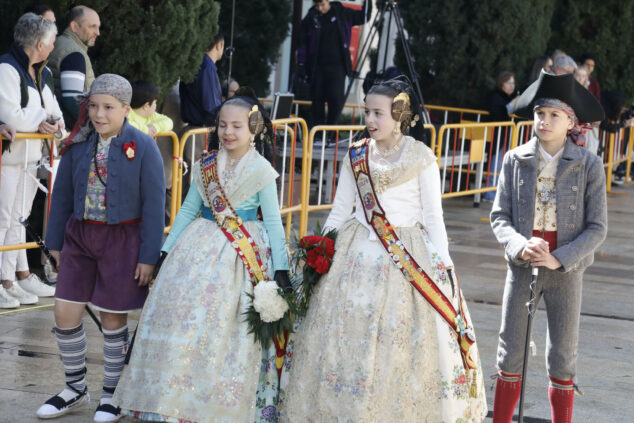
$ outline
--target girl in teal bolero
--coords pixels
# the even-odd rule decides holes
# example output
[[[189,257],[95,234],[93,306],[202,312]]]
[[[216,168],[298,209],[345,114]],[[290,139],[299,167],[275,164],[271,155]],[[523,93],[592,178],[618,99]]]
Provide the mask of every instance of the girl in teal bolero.
[[[217,197],[209,196],[198,160],[192,168],[195,183],[189,191],[162,250],[166,256],[140,320],[136,341],[129,366],[122,377],[115,395],[115,402],[130,415],[150,421],[171,421],[268,422],[275,421],[277,416],[278,378],[275,363],[275,346],[265,349],[249,334],[243,313],[250,304],[253,287],[245,266],[214,218],[213,207],[218,211]],[[217,130],[221,148],[217,155],[217,174],[229,204],[235,209],[258,248],[268,279],[274,279],[284,288],[288,281],[288,259],[275,182],[278,174],[254,147],[254,138],[262,135],[249,126],[249,112],[257,100],[239,96],[226,101],[220,109]],[[258,207],[262,213],[263,221],[256,219]]]

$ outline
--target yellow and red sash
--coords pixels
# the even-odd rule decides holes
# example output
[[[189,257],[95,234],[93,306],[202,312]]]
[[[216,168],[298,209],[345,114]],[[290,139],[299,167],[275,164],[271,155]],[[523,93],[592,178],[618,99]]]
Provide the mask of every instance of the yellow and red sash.
[[[200,165],[206,195],[212,212],[215,218],[217,223],[244,264],[250,276],[252,282],[254,286],[265,277],[266,266],[262,262],[259,250],[253,239],[244,226],[242,220],[235,211],[230,203],[224,190],[219,181],[217,170],[217,150],[202,153]]]
[[[414,287],[444,319],[453,330],[457,337],[465,370],[475,369],[476,365],[469,354],[469,350],[474,341],[471,326],[464,318],[463,305],[459,286],[457,290],[458,294],[459,310],[455,309],[451,301],[417,263],[399,239],[379,202],[371,177],[368,158],[369,147],[367,138],[354,144],[349,151],[350,160],[357,188],[367,222],[374,230],[395,265],[400,269],[404,276]]]
[[[242,261],[249,274],[253,286],[266,278],[266,266],[262,261],[259,249],[255,242],[243,224],[242,220],[231,205],[225,192],[219,181],[217,167],[217,149],[209,152],[203,152],[200,161],[200,166],[204,188],[210,208],[218,225]],[[289,335],[286,330],[279,338],[274,335],[273,340],[276,350],[276,366],[279,378],[283,367]]]

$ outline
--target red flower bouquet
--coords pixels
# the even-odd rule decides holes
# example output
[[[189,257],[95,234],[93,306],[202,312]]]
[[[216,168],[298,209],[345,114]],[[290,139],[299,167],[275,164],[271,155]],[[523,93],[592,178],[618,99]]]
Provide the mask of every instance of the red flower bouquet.
[[[319,280],[329,270],[333,260],[335,252],[335,242],[337,234],[335,230],[324,233],[318,224],[314,235],[304,237],[296,243],[296,249],[293,254],[292,258],[294,266],[298,269],[295,278],[300,280],[294,280],[293,285],[297,287],[296,290],[289,299],[293,313],[299,316],[305,316],[312,291]]]
[[[306,259],[306,264],[314,269],[318,274],[325,274],[329,270],[334,254],[334,248],[335,240],[326,236],[313,235],[305,237],[300,240],[300,248],[305,249]]]

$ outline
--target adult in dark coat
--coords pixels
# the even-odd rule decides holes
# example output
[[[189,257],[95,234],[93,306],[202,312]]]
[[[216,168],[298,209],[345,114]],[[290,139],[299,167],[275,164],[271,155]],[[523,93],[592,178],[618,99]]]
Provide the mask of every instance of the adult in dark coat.
[[[299,42],[297,51],[298,75],[309,78],[311,85],[311,125],[327,124],[335,124],[344,104],[344,95],[345,75],[352,75],[352,65],[349,51],[352,26],[361,25],[368,21],[372,11],[372,5],[371,1],[366,1],[360,11],[345,7],[339,1],[319,0],[313,0],[314,5],[310,9],[302,21]],[[324,107],[328,102],[328,118],[326,121]]]
[[[511,120],[509,114],[514,106],[509,106],[517,96],[516,85],[513,72],[503,71],[498,76],[496,84],[496,90],[491,93],[488,103],[488,110],[490,113],[488,120],[493,122],[506,121]]]

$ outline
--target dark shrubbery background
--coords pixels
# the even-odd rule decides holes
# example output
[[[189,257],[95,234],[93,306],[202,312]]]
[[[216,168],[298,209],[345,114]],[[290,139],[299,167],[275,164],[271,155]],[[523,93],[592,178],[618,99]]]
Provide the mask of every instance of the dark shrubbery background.
[[[405,27],[409,35],[409,43],[421,81],[426,103],[451,106],[484,107],[489,90],[494,88],[497,74],[505,69],[515,73],[518,89],[523,90],[527,84],[527,76],[537,55],[550,55],[555,48],[562,49],[578,61],[584,52],[592,52],[597,59],[594,77],[600,81],[602,90],[618,88],[628,93],[634,93],[634,56],[631,51],[634,34],[634,3],[611,0],[536,0],[529,2],[522,0],[448,0],[443,1],[411,0],[400,3]],[[406,68],[401,54],[397,60],[402,69]]]
[[[525,89],[527,75],[536,56],[550,53],[558,47],[578,60],[584,52],[592,52],[597,58],[594,76],[600,81],[602,90],[620,89],[634,94],[634,54],[630,52],[634,39],[634,3],[620,0],[469,0],[409,0],[399,2],[426,103],[450,106],[483,107],[500,71],[509,70],[515,73],[518,89]],[[207,0],[51,0],[47,3],[55,9],[60,33],[65,26],[64,13],[71,5],[82,4],[95,8],[101,15],[102,35],[90,52],[97,73],[114,72],[132,79],[148,79],[166,93],[178,78],[190,81],[197,71],[204,51],[220,27],[229,45],[232,0],[211,1]],[[292,0],[237,2],[234,42],[236,51],[231,75],[241,83],[251,85],[261,97],[269,94],[269,74],[289,29],[293,4]],[[47,0],[0,0],[4,24],[0,32],[0,53],[8,50],[14,23],[27,5]],[[228,73],[228,60],[224,57],[220,64],[221,78]],[[406,70],[401,53],[396,59],[401,68]]]

